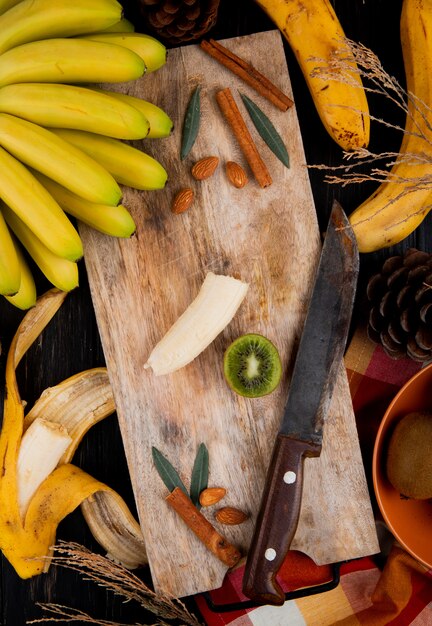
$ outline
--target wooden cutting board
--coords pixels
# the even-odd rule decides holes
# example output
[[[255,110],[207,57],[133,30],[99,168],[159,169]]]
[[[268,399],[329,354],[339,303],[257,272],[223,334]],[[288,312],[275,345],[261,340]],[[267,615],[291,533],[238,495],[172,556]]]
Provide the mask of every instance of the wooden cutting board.
[[[245,553],[250,542],[274,438],[286,399],[290,376],[321,246],[316,216],[295,107],[281,113],[200,50],[196,45],[170,50],[166,67],[118,89],[153,101],[166,110],[176,123],[171,138],[136,143],[162,162],[170,175],[165,190],[150,193],[124,189],[124,204],[129,207],[138,225],[135,237],[125,241],[113,239],[81,226],[92,297],[111,382],[155,589],[180,597],[221,586],[227,568],[207,551],[164,501],[168,492],[152,464],[151,447],[155,446],[173,463],[188,487],[195,453],[203,441],[209,450],[210,468],[209,486],[224,486],[228,492],[221,504],[237,506],[251,515],[245,523],[235,527],[221,527],[213,520],[214,508],[204,512],[223,534]],[[379,551],[364,473],[346,374],[342,367],[325,429],[322,456],[305,462],[304,495],[299,524],[292,548],[304,551],[320,564],[358,557]],[[236,276],[250,284],[249,291],[234,320],[194,362],[173,374],[158,377],[143,367],[152,349],[196,295],[208,271]],[[248,94],[268,115],[287,143],[291,165],[288,170],[271,153],[247,121],[273,176],[273,184],[263,191],[252,178],[245,188],[237,190],[227,182],[223,163],[233,159],[248,168],[216,104],[215,91],[230,86],[243,113],[238,91]],[[231,392],[222,378],[222,353],[233,339],[246,332],[258,332],[272,339],[279,349],[284,367],[283,382],[273,394],[261,399],[247,400]],[[247,59],[291,96],[291,87],[279,30],[228,40],[224,44]],[[179,154],[182,119],[192,91],[198,85],[202,85],[202,112],[199,136],[188,158],[180,163]],[[216,154],[222,163],[212,178],[196,183],[190,175],[190,165],[198,158]],[[184,215],[170,213],[171,200],[176,191],[189,185],[195,190],[196,201]]]

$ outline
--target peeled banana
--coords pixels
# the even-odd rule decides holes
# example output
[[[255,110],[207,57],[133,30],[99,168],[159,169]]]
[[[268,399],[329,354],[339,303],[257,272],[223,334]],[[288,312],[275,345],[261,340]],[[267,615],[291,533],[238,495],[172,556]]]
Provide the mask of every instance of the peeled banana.
[[[404,0],[402,7],[401,22],[401,42],[406,76],[407,90],[410,94],[405,129],[398,158],[389,173],[388,182],[383,182],[373,194],[356,209],[351,214],[349,218],[358,242],[359,252],[370,252],[396,244],[406,238],[421,223],[432,207],[432,194],[430,176],[432,156],[432,77],[429,66],[432,58],[432,0]]]
[[[59,128],[73,128],[122,139],[141,139],[147,136],[149,129],[148,121],[141,112],[129,105],[103,93],[85,87],[53,83],[21,83],[7,86],[0,88],[0,111],[26,119],[42,126],[49,126]]]
[[[0,294],[5,295],[13,295],[17,293],[19,289],[21,280],[21,267],[16,248],[8,227],[0,209]]]
[[[65,37],[102,30],[120,21],[122,17],[122,6],[115,0],[76,0],[72,2],[66,2],[50,0],[22,0],[0,16],[0,54],[14,47],[27,42],[56,37]]]
[[[11,296],[5,296],[6,300],[16,307],[22,310],[26,310],[29,309],[35,305],[37,296],[35,282],[31,271],[20,247],[16,245],[16,250],[20,266],[20,273],[21,277],[19,289],[15,295]]]
[[[11,84],[22,83],[83,83],[106,82],[115,83],[134,80],[143,75],[146,70],[143,60],[132,51],[124,47],[102,42],[83,39],[54,38],[32,42],[15,47],[0,56],[0,87]]]
[[[111,44],[115,44],[128,49],[134,52],[143,60],[147,72],[153,72],[162,67],[166,62],[167,51],[165,46],[155,38],[149,35],[140,33],[114,33],[100,33],[81,36],[81,39],[86,39],[98,42],[103,42]]]
[[[161,375],[173,372],[188,364],[202,352],[231,321],[247,293],[248,284],[229,276],[219,275],[209,272],[206,276],[199,292],[194,300],[159,342],[152,351],[144,367],[146,369],[151,367],[155,375]]]
[[[329,0],[256,0],[257,4],[262,8],[281,31],[292,49],[303,73],[322,123],[330,135],[343,149],[347,151],[367,146],[369,141],[370,121],[366,95],[354,61],[352,61],[353,70],[349,75],[350,83],[344,82],[343,73],[340,69],[332,68],[331,73],[334,79],[320,77],[313,73],[318,69],[327,66],[333,55],[339,51],[346,57],[350,54],[343,40],[345,36],[341,25]]]
[[[38,420],[43,418],[64,428],[72,441],[60,460],[62,464],[70,462],[85,433],[95,424],[115,412],[115,404],[106,368],[92,368],[71,377],[53,387],[46,389],[27,414],[24,421],[25,432]],[[141,529],[121,497],[113,491],[96,492],[91,498],[81,502],[81,509],[92,533],[96,539],[108,552],[108,556],[130,568],[135,568],[147,562],[145,547]]]
[[[60,459],[71,443],[72,439],[65,428],[58,424],[38,417],[27,430],[22,438],[17,460],[17,479],[18,502],[21,517],[24,522],[30,500],[41,484],[52,472],[58,464]]]
[[[78,233],[66,215],[52,197],[23,164],[5,150],[0,147],[0,197],[8,206],[49,250],[60,257],[73,261],[82,257],[83,253],[82,243]],[[6,207],[2,207],[3,212]]]
[[[109,171],[117,182],[133,188],[144,190],[152,190],[164,188],[167,178],[167,172],[157,160],[140,150],[113,138],[80,131],[65,129],[52,129],[55,134],[67,141],[87,154]]]
[[[91,202],[116,206],[121,199],[122,193],[117,183],[107,170],[85,153],[48,130],[36,124],[5,113],[0,113],[0,145],[23,163],[30,166],[43,173],[76,194]]]
[[[79,280],[78,268],[76,262],[63,258],[55,254],[50,250],[36,237],[34,233],[10,208],[3,204],[1,208],[7,222],[11,229],[31,256],[42,272],[53,285],[65,292],[70,291],[78,286]]]
[[[147,138],[163,138],[169,136],[173,127],[173,121],[161,108],[152,103],[130,95],[113,91],[99,90],[103,92],[127,103],[141,111],[148,121],[149,122],[150,128]]]
[[[50,390],[41,402],[44,408],[44,417],[39,416],[36,408],[32,417],[24,419],[24,405],[20,397],[15,371],[25,353],[62,305],[66,294],[57,290],[51,290],[38,299],[34,308],[27,313],[12,341],[8,354],[6,368],[6,388],[3,423],[0,435],[0,460],[3,471],[0,476],[0,548],[20,577],[27,578],[48,570],[58,522],[89,497],[85,515],[95,536],[108,551],[110,556],[132,568],[146,563],[145,547],[140,529],[122,498],[111,489],[68,462],[82,437],[91,425],[113,411],[114,405],[105,368],[84,372]]]
[[[33,172],[35,176],[44,186],[65,212],[98,231],[111,236],[125,238],[129,237],[135,232],[136,228],[135,222],[127,209],[123,205],[114,206],[97,204],[88,201],[78,196],[62,186],[38,172]]]

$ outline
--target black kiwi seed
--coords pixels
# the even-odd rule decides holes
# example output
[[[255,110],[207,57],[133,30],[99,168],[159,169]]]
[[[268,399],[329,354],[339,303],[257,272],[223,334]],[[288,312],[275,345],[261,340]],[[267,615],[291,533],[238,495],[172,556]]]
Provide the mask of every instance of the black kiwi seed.
[[[260,397],[268,394],[275,390],[281,380],[282,367],[278,351],[272,342],[262,335],[249,333],[239,337],[226,349],[224,357],[224,375],[230,387],[240,395],[252,398]]]

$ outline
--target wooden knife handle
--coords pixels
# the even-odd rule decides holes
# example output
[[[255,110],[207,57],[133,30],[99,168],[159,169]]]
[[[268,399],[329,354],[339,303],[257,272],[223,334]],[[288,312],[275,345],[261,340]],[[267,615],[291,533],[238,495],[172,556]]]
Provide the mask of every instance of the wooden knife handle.
[[[253,600],[267,604],[280,605],[284,603],[285,594],[276,580],[276,576],[285,558],[295,533],[298,522],[301,502],[303,477],[303,460],[305,456],[319,456],[321,449],[320,445],[298,440],[279,434],[276,440],[268,472],[260,508],[247,560],[243,581],[243,593]]]

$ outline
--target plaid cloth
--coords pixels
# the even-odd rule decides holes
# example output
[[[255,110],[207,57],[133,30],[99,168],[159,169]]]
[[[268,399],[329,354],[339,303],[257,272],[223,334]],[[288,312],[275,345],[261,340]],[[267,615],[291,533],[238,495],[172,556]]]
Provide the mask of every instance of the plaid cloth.
[[[328,626],[432,626],[432,572],[413,558],[393,540],[376,508],[377,528],[383,553],[377,557],[367,557],[342,564],[340,584],[330,591],[285,602],[282,607],[264,606],[236,611],[216,613],[210,609],[203,595],[196,596],[197,605],[207,626]],[[369,341],[364,328],[359,328],[354,335],[345,356],[345,361],[370,492],[373,495],[371,466],[374,440],[382,417],[388,405],[400,388],[420,369],[421,365],[409,359],[393,361],[385,355],[382,349]],[[318,566],[306,555],[291,550],[280,571],[278,579],[285,591],[326,582],[332,578],[331,566]],[[241,566],[227,575],[222,587],[209,593],[214,604],[223,604],[248,600],[241,592],[244,567]]]

